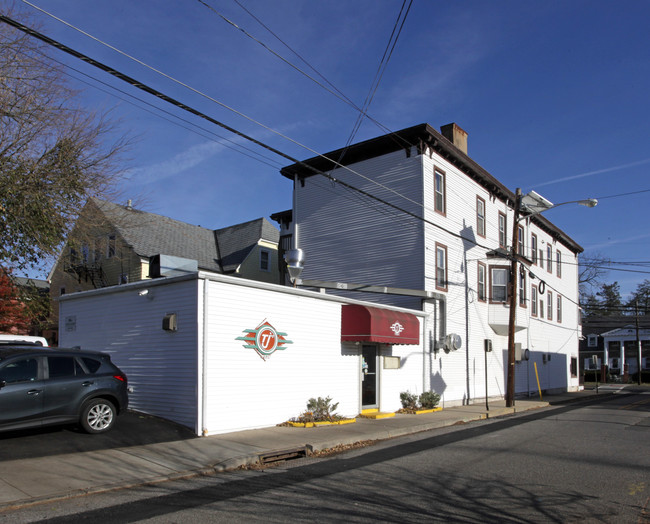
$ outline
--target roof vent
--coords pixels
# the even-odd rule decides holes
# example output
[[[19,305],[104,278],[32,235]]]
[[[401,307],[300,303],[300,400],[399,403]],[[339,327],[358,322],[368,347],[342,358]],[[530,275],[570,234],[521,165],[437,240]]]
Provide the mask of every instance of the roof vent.
[[[450,141],[455,146],[464,153],[467,154],[468,152],[467,141],[468,134],[461,128],[455,123],[451,123],[441,127],[441,131],[442,135]]]

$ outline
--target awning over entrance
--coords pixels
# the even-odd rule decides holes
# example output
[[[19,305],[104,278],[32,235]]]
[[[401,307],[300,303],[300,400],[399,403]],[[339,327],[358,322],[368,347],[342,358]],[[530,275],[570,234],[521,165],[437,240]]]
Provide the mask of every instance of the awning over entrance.
[[[411,314],[367,306],[350,304],[342,306],[342,341],[369,342],[392,344],[419,344],[420,326],[417,316]]]

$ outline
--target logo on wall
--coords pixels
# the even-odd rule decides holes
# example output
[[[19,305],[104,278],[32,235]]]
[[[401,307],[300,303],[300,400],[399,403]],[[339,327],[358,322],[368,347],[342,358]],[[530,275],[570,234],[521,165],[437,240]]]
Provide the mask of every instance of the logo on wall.
[[[395,321],[390,327],[390,329],[394,332],[396,336],[399,336],[404,329],[405,329],[403,325],[398,322],[400,321]]]
[[[245,329],[246,336],[237,337],[236,340],[241,340],[247,342],[243,347],[255,350],[263,360],[267,360],[276,350],[282,350],[286,349],[285,345],[294,343],[286,339],[287,333],[278,332],[270,323],[265,320],[255,329]]]

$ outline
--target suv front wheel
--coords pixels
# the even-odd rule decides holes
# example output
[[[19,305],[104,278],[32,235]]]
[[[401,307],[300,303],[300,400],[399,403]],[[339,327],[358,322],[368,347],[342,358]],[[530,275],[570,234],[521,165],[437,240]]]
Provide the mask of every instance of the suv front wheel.
[[[85,404],[82,410],[80,420],[80,424],[87,433],[97,434],[109,431],[114,425],[116,417],[116,411],[115,407],[110,401],[101,398],[94,399]]]

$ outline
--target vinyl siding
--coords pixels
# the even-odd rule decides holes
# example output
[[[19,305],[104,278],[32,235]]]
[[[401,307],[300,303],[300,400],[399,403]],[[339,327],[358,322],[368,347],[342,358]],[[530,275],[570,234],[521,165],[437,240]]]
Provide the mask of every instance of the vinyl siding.
[[[423,264],[422,222],[357,193],[332,183],[324,178],[315,176],[305,180],[305,186],[297,185],[297,204],[296,219],[299,224],[299,247],[305,251],[306,260],[302,278],[422,289],[423,283],[422,272],[412,268],[421,268]],[[331,174],[335,177],[420,216],[422,211],[421,159],[417,156],[407,157],[405,152],[401,151],[351,165],[351,169],[386,186],[409,199],[398,196],[394,193],[344,169],[335,170]],[[387,302],[404,307],[420,308],[419,300],[405,297],[389,298],[382,295],[357,293],[351,296],[374,302]]]
[[[109,293],[92,293],[67,296],[60,302],[60,346],[79,346],[84,349],[109,352],[114,363],[127,374],[129,385],[135,389],[130,396],[130,408],[139,411],[166,418],[195,429],[197,413],[197,356],[198,352],[197,281],[189,281],[151,287],[146,297],[138,295],[143,286],[127,285],[111,288]],[[162,318],[169,313],[177,313],[178,332],[169,332],[162,330]],[[66,319],[69,315],[76,317],[76,330],[66,331]]]
[[[359,391],[360,369],[358,348],[343,349],[341,342],[341,304],[312,298],[214,282],[208,282],[206,325],[206,373],[209,378],[205,393],[206,411],[205,429],[210,434],[276,425],[305,411],[308,398],[330,396],[333,402],[339,402],[337,413],[348,416],[357,416],[360,406]],[[246,335],[245,329],[254,329],[267,320],[277,331],[287,333],[286,338],[292,341],[284,350],[277,350],[266,360],[262,359],[254,349],[244,347],[245,342],[236,338]]]

